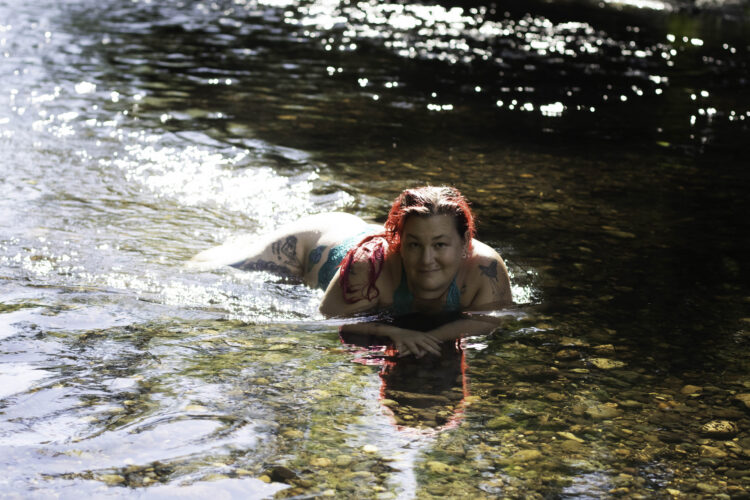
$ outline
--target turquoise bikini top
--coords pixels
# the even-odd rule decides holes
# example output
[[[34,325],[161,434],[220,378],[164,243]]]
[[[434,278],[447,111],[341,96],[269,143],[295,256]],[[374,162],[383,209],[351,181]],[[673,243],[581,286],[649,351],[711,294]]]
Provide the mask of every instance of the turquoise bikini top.
[[[395,315],[404,315],[412,312],[412,308],[414,297],[411,291],[409,290],[405,272],[402,265],[401,281],[393,295],[393,305],[390,307]],[[447,292],[446,301],[443,307],[443,311],[448,312],[456,312],[461,310],[460,303],[460,292],[458,288],[454,277]]]
[[[329,252],[326,260],[320,268],[318,274],[318,288],[325,290],[335,275],[341,262],[348,252],[353,248],[367,235],[372,232],[368,230],[354,235],[344,240],[338,245],[332,247]],[[310,257],[311,263],[313,260],[312,251]]]

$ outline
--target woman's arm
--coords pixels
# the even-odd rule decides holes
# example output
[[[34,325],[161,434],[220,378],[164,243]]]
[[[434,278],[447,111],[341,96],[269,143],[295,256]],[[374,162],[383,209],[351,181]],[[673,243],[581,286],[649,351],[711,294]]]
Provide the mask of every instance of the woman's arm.
[[[360,323],[342,326],[343,333],[356,333],[391,338],[400,357],[412,354],[419,358],[429,353],[440,355],[440,344],[445,341],[457,339],[467,336],[488,334],[500,324],[501,319],[497,317],[481,316],[468,316],[464,318],[449,322],[426,332],[419,331],[376,322]]]
[[[320,303],[319,310],[322,314],[328,317],[338,316],[343,317],[350,316],[376,309],[379,304],[378,297],[368,297],[366,293],[368,274],[369,270],[366,262],[356,262],[351,265],[349,276],[349,289],[346,293],[341,285],[340,268],[335,274],[328,286]]]

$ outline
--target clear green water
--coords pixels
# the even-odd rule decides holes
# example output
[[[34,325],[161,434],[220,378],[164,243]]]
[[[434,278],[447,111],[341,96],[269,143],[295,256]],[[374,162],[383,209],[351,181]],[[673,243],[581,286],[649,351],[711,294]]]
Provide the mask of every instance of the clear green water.
[[[746,4],[511,2],[504,5],[265,1],[0,2],[0,432],[1,498],[99,497],[219,497],[459,498],[748,497],[750,480],[748,228],[748,12]],[[481,239],[498,248],[509,264],[517,307],[503,315],[503,325],[487,337],[466,339],[459,352],[447,347],[441,359],[393,361],[382,353],[341,343],[337,325],[316,313],[319,292],[260,273],[187,271],[182,264],[194,254],[239,232],[260,232],[305,214],[341,209],[380,221],[392,199],[405,185],[454,183],[471,199],[479,218]]]

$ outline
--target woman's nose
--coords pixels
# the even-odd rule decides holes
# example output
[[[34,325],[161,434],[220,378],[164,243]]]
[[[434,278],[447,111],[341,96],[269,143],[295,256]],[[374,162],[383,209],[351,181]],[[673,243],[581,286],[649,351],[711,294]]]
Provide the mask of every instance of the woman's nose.
[[[428,263],[432,261],[434,256],[434,255],[431,248],[427,247],[423,249],[422,256],[422,262]]]

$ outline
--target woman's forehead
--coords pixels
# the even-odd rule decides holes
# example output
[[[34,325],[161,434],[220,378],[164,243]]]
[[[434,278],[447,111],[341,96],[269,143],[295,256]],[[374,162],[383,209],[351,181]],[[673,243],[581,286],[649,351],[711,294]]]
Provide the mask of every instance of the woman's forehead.
[[[454,217],[449,215],[434,215],[432,216],[411,216],[405,222],[403,232],[404,237],[410,236],[415,237],[426,237],[433,238],[441,235],[448,236],[458,235],[455,223]]]

